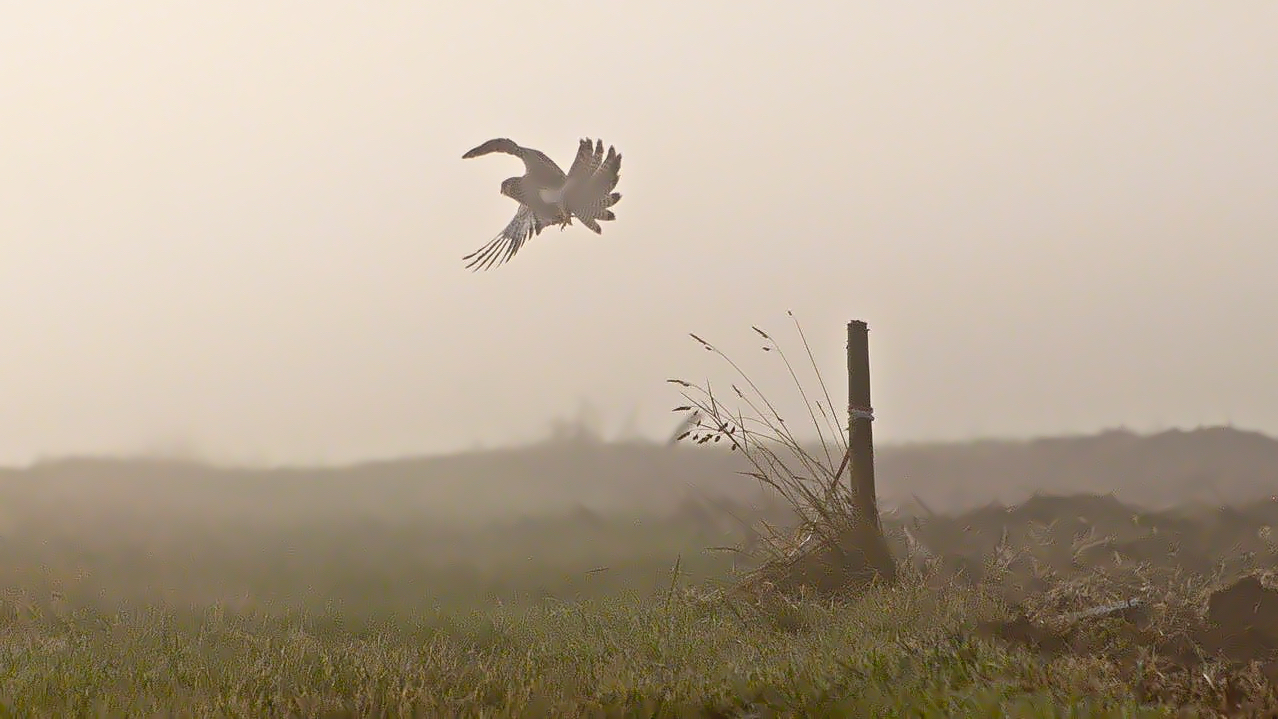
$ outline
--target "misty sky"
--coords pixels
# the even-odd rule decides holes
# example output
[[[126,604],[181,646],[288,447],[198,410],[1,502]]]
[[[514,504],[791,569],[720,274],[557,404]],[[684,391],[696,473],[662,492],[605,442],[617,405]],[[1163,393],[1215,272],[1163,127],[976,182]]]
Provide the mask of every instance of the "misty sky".
[[[137,452],[182,447],[233,460],[329,461],[530,441],[588,401],[609,430],[665,436],[678,398],[665,377],[729,377],[686,333],[714,340],[762,377],[785,378],[748,329],[758,323],[793,347],[786,309],[796,313],[839,397],[846,320],[870,322],[877,440],[899,441],[1233,423],[1278,434],[1278,2],[764,2],[510,3],[221,0],[202,4],[135,0],[127,3],[2,2],[0,48],[0,462],[71,452]],[[545,151],[566,167],[581,136],[600,137],[624,153],[617,218],[597,237],[581,226],[543,232],[503,268],[472,275],[460,259],[503,228],[516,206],[497,192],[502,179],[523,173],[514,157],[460,158],[465,150],[498,135]]]

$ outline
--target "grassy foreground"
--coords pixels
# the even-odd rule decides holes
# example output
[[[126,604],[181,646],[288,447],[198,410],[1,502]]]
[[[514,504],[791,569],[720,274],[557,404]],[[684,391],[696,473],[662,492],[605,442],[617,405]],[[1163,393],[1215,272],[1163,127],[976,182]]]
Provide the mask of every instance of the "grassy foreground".
[[[902,584],[843,602],[717,591],[732,584],[740,557],[706,548],[743,542],[749,515],[723,521],[722,513],[691,505],[662,514],[623,516],[584,511],[447,525],[418,518],[419,510],[373,484],[351,488],[351,496],[384,496],[382,514],[351,511],[352,502],[317,500],[300,493],[289,501],[258,501],[258,516],[230,510],[231,503],[185,501],[154,507],[155,492],[87,501],[72,493],[41,505],[30,499],[43,484],[0,486],[0,505],[9,515],[0,532],[0,717],[712,716],[1167,716],[1189,705],[1209,717],[1232,690],[1215,664],[1159,665],[1145,650],[1142,637],[1107,619],[1068,639],[1085,650],[1034,651],[983,628],[1013,618],[1006,576],[1018,578],[1024,556],[974,585],[905,565]],[[994,511],[1018,547],[1034,548],[1022,517],[1051,507],[1066,561],[1078,557],[1112,574],[1083,550],[1070,550],[1071,521],[1086,513],[1098,524],[1113,523],[1084,501],[1027,503],[1019,512]],[[979,566],[993,549],[954,538],[986,537],[981,517],[932,518],[917,535],[943,549],[965,552]],[[1192,544],[1270,557],[1263,542],[1252,549],[1227,533]],[[1259,687],[1273,665],[1231,670],[1238,686]],[[1093,591],[1073,611],[1110,597]],[[1040,552],[1048,565],[1062,558]],[[1231,514],[1227,527],[1246,524]]]
[[[876,591],[856,603],[747,603],[677,591],[650,598],[630,596],[463,613],[436,613],[348,625],[340,608],[312,614],[263,611],[237,614],[215,606],[202,611],[143,610],[11,613],[0,632],[0,706],[6,716],[836,716],[1163,716],[1167,711],[1140,707],[1117,668],[1103,661],[1062,657],[1047,663],[1022,650],[1006,649],[973,636],[974,619],[990,611],[971,594],[912,588]]]

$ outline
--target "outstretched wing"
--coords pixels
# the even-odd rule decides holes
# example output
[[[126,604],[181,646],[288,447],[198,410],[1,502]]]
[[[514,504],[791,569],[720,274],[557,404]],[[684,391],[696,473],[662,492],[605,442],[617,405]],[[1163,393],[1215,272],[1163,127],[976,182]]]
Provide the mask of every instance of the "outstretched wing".
[[[494,153],[508,154],[517,157],[523,161],[527,175],[538,183],[556,186],[565,181],[566,175],[557,164],[541,151],[520,146],[508,138],[497,138],[488,141],[464,153],[463,160]]]
[[[579,148],[567,176],[572,180],[579,181],[589,178],[598,168],[603,158],[603,145],[601,140],[593,143],[587,138],[579,141]]]
[[[513,218],[499,234],[486,244],[462,259],[467,262],[467,268],[473,271],[498,266],[509,260],[533,236],[540,233],[546,225],[530,207],[521,204]]]
[[[604,154],[602,141],[591,142],[588,138],[580,141],[577,155],[570,169],[564,187],[563,206],[596,234],[602,233],[598,221],[610,221],[616,219],[610,208],[621,199],[621,194],[613,191],[619,180],[621,156],[611,145]]]

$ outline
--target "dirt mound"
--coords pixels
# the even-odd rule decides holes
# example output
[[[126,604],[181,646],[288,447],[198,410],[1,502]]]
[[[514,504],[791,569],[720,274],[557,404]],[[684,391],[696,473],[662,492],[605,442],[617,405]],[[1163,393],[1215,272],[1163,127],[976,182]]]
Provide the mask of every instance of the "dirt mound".
[[[1144,435],[1120,429],[1084,436],[1043,438],[1024,441],[990,440],[965,443],[921,444],[882,447],[876,456],[880,496],[887,504],[905,506],[915,494],[935,508],[964,511],[990,498],[1010,503],[1037,491],[1101,493],[1115,491],[1125,501],[1161,508],[1197,501],[1236,504],[1272,493],[1278,482],[1278,441],[1261,434],[1228,427],[1211,427],[1186,431],[1176,430]]]
[[[1080,571],[1137,565],[1202,574],[1239,574],[1257,569],[1278,568],[1278,501],[1264,500],[1237,507],[1195,507],[1151,512],[1119,501],[1114,496],[1037,494],[1019,505],[994,504],[954,516],[932,515],[890,519],[886,526],[899,554],[955,566],[980,564],[988,571],[991,559],[1004,563],[1004,568],[1049,579],[1073,575]]]
[[[1152,512],[1103,496],[1037,496],[1017,506],[991,505],[959,515],[898,518],[887,528],[908,568],[933,583],[960,582],[983,591],[1004,608],[1003,616],[978,623],[977,634],[1046,655],[1105,658],[1136,674],[1141,692],[1151,701],[1212,707],[1230,716],[1278,716],[1278,548],[1271,529],[1278,520],[1278,503],[1266,500],[1239,507],[1195,507]]]
[[[1111,659],[1139,674],[1137,685],[1145,700],[1180,705],[1210,706],[1227,716],[1278,716],[1278,591],[1264,585],[1257,576],[1248,576],[1208,592],[1205,612],[1187,615],[1175,606],[1176,600],[1153,603],[1136,598],[1062,616],[1040,611],[1036,621],[1022,608],[1010,619],[981,622],[976,629],[981,635],[1048,655],[1070,655]]]

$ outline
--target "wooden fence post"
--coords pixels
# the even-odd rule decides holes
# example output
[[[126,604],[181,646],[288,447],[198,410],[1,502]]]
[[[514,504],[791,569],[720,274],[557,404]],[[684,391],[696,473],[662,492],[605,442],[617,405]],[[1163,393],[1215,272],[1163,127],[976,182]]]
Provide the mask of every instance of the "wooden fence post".
[[[848,341],[847,346],[848,398],[849,407],[848,430],[851,487],[855,506],[862,518],[881,531],[876,496],[872,425],[873,417],[869,368],[868,335],[868,326],[864,321],[854,320],[847,324]]]

